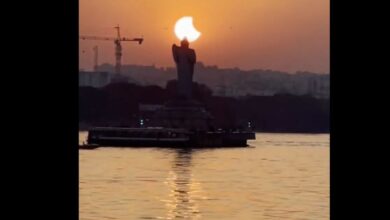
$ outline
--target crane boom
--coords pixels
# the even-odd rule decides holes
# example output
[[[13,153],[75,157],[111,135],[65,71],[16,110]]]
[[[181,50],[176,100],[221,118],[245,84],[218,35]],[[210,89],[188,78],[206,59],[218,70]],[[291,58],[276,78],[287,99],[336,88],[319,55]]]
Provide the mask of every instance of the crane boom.
[[[115,40],[124,41],[136,41],[140,44],[142,44],[143,40],[143,38],[124,38],[126,37],[121,38],[117,39],[119,38],[107,37],[91,36],[80,36],[79,39],[86,40],[100,40],[117,41]]]
[[[116,40],[116,38],[110,37],[106,37],[90,36],[80,36],[79,39],[86,40],[107,40],[112,41]]]
[[[131,39],[127,38],[121,38],[120,41],[138,41],[139,44],[142,44],[143,40],[143,38],[135,38]]]

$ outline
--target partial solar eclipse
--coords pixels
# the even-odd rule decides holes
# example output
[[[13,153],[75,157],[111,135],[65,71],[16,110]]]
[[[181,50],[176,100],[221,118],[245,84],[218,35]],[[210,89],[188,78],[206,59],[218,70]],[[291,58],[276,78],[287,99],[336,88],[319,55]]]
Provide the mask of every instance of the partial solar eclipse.
[[[193,25],[193,18],[189,16],[187,16],[180,18],[176,23],[174,29],[174,31],[179,40],[183,40],[185,37],[190,42],[192,42],[196,40],[200,37],[201,33],[198,31],[196,29]]]

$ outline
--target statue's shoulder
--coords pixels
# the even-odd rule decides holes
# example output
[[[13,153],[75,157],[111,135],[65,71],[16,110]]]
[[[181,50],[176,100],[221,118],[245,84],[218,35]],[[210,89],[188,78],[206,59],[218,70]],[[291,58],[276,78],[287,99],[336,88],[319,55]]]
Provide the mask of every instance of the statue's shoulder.
[[[172,47],[172,52],[174,53],[178,53],[179,49],[179,47],[175,44],[173,44]]]

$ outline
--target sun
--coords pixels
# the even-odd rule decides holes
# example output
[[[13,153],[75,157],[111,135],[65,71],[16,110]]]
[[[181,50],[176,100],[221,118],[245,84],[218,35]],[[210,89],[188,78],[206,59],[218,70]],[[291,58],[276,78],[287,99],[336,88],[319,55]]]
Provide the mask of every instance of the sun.
[[[195,29],[195,28],[193,25],[193,18],[189,16],[187,16],[180,18],[176,23],[174,29],[174,31],[179,40],[183,40],[186,37],[189,42],[192,42],[196,40],[200,37],[201,33]]]

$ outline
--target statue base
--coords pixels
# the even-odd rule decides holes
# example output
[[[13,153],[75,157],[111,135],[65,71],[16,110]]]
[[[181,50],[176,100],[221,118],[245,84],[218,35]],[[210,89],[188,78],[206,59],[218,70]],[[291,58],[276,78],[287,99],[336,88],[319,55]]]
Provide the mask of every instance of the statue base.
[[[153,118],[154,124],[156,126],[168,128],[182,128],[193,131],[207,131],[212,129],[212,123],[211,125],[212,117],[209,111],[208,113],[202,104],[194,100],[188,99],[175,99],[167,103],[160,109],[156,112]]]

